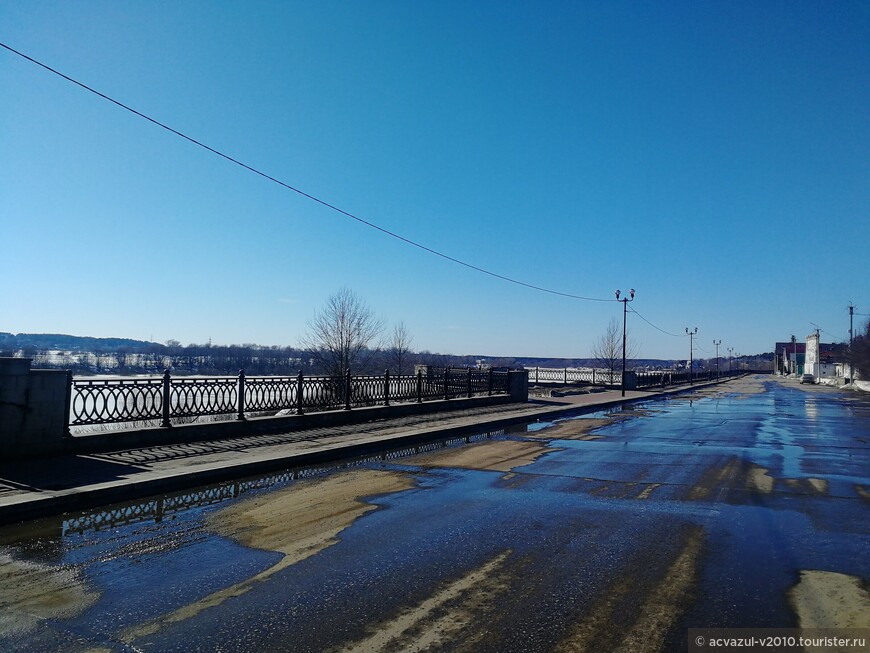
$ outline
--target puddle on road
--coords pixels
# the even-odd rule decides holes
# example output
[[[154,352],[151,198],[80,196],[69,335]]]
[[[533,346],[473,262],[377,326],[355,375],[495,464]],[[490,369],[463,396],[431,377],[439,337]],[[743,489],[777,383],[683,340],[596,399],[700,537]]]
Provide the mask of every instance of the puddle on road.
[[[870,629],[870,594],[860,578],[839,573],[813,570],[801,570],[799,583],[789,591],[789,602],[799,619],[800,628],[853,628]]]
[[[359,517],[378,507],[374,504],[363,501],[364,497],[400,492],[415,487],[414,479],[405,474],[371,469],[362,469],[335,474],[324,478],[302,481],[289,487],[232,504],[208,515],[206,523],[209,528],[246,546],[283,553],[293,564],[337,542],[336,536]]]
[[[0,633],[16,636],[24,635],[34,630],[45,620],[63,619],[78,616],[97,603],[100,592],[90,589],[79,569],[71,565],[57,567],[31,562],[16,560],[0,552]]]
[[[188,619],[231,598],[240,596],[280,571],[337,543],[339,534],[368,512],[377,509],[377,505],[363,501],[364,497],[401,492],[415,486],[414,480],[406,474],[367,469],[340,472],[324,478],[301,481],[289,487],[234,503],[207,516],[206,527],[245,546],[257,549],[281,553],[285,556],[277,563],[250,578],[200,599],[158,619],[126,629],[121,638],[125,643],[156,632],[168,624]]]
[[[615,420],[610,418],[579,418],[558,421],[539,430],[529,431],[526,435],[533,437],[550,439],[581,440],[588,440],[601,439],[601,435],[592,435],[588,432],[613,424]]]

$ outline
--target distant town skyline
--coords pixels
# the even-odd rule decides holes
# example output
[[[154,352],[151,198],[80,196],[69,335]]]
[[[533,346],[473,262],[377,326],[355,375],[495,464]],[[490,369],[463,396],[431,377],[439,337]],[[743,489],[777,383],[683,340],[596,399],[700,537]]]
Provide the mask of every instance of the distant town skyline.
[[[870,315],[870,275],[865,271],[870,230],[870,117],[870,15],[864,3],[765,2],[571,3],[498,5],[377,3],[122,4],[98,2],[3,3],[0,8],[0,42],[246,164],[366,221],[452,258],[532,286],[604,301],[579,300],[514,284],[413,247],[240,168],[0,48],[0,196],[4,249],[0,262],[0,331],[84,335],[189,343],[297,345],[312,315],[337,288],[350,287],[390,324],[403,320],[413,337],[413,349],[461,355],[586,358],[613,318],[623,321],[615,291],[637,290],[627,321],[642,358],[687,359],[690,341],[683,330],[697,328],[695,357],[713,357],[715,340],[745,355],[772,351],[775,343],[821,330],[823,342],[848,341],[849,303],[854,303],[856,335]]]

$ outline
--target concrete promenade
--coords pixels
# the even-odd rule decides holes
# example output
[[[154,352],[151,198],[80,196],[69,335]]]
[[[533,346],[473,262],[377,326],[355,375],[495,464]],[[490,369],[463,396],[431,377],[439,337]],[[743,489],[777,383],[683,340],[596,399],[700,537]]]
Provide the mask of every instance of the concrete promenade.
[[[451,410],[344,425],[301,429],[278,434],[259,434],[216,440],[120,449],[99,453],[70,455],[0,464],[0,524],[13,523],[68,511],[88,508],[250,475],[356,457],[438,439],[487,431],[537,419],[547,420],[569,413],[591,412],[632,402],[707,387],[712,383],[698,383],[660,390],[629,391],[624,398],[618,390],[492,406],[463,408],[463,399],[449,401],[457,407]]]

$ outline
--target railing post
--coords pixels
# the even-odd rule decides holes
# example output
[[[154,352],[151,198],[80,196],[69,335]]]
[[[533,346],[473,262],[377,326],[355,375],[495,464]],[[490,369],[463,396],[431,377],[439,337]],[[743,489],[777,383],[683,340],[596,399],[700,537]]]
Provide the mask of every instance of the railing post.
[[[417,399],[417,403],[422,403],[422,370],[418,368],[417,374],[416,385]]]
[[[487,389],[488,396],[492,396],[493,388],[493,369],[491,366],[488,371]]]
[[[591,385],[595,386],[595,368],[592,368],[592,376]]]
[[[238,411],[237,418],[239,420],[245,420],[244,409],[245,411],[245,374],[243,369],[240,368],[238,378],[238,390],[237,407]]]
[[[166,368],[163,376],[162,397],[162,422],[161,426],[167,428],[171,427],[170,419],[171,409],[170,405],[171,397],[171,379],[169,369]]]
[[[538,384],[539,382],[539,367],[536,366],[535,371],[535,383]]]
[[[386,369],[384,377],[384,406],[390,406],[389,398],[390,378],[390,374],[389,369]]]
[[[444,378],[444,388],[443,386],[444,394],[444,399],[449,401],[449,377],[450,367],[449,365],[445,367]]]
[[[350,369],[348,369],[345,376],[345,410],[351,410],[351,394],[352,396],[351,388],[352,378]]]
[[[297,398],[297,404],[296,411],[297,415],[303,415],[303,374],[300,369],[297,376]]]
[[[564,377],[563,382],[566,386],[568,382],[568,375],[567,366],[564,370]]]
[[[466,386],[467,394],[467,398],[472,398],[472,371],[470,367],[467,370]]]

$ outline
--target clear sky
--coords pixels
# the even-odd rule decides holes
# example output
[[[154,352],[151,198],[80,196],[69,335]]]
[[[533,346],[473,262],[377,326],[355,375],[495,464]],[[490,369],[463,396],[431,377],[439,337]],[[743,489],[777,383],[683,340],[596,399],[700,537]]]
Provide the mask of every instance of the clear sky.
[[[823,328],[823,342],[848,338],[848,302],[870,314],[870,3],[857,2],[452,2],[40,2],[3,0],[0,4],[0,41],[206,144],[379,226],[495,273],[562,292],[610,300],[615,290],[638,289],[633,307],[660,331],[629,312],[629,326],[643,357],[686,358],[689,344],[683,329],[698,327],[696,356],[712,355],[714,338],[742,353],[771,351],[775,342]],[[404,320],[418,349],[458,354],[582,357],[622,308],[617,302],[589,302],[545,294],[474,272],[386,236],[217,157],[11,53],[0,49],[0,331],[128,337],[166,341],[296,345],[314,311],[340,286],[351,287],[388,323]]]

